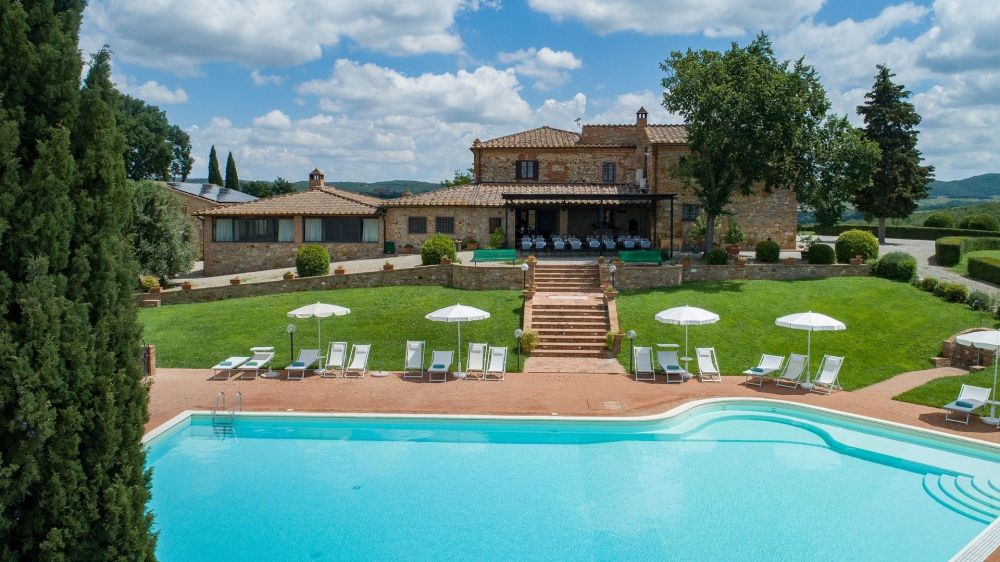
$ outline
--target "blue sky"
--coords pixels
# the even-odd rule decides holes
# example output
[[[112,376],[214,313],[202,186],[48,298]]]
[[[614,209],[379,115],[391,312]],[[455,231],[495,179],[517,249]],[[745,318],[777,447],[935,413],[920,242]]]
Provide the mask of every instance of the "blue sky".
[[[542,125],[574,130],[576,118],[585,123],[633,122],[635,109],[644,104],[653,122],[679,122],[661,108],[660,64],[672,51],[693,48],[725,49],[733,40],[744,44],[759,31],[769,33],[781,58],[804,57],[820,71],[834,111],[851,116],[870,84],[876,63],[887,63],[914,94],[913,101],[924,117],[920,146],[943,180],[1000,170],[1000,47],[993,37],[1000,26],[1000,0],[939,0],[935,2],[889,2],[850,0],[507,0],[384,0],[336,2],[317,0],[93,0],[86,11],[80,46],[89,53],[107,42],[115,53],[114,78],[121,89],[159,106],[192,136],[196,161],[193,177],[204,177],[210,145],[234,153],[243,179],[302,178],[317,165],[332,179],[366,181],[397,179],[440,180],[471,164],[470,142]]]

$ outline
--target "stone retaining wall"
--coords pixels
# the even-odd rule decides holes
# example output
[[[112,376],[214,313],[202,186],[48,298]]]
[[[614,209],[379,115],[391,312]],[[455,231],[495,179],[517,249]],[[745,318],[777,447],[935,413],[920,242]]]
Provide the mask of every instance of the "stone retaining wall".
[[[972,328],[963,330],[950,337],[943,342],[941,356],[947,360],[947,365],[938,365],[941,366],[950,366],[965,369],[969,369],[974,366],[992,367],[994,360],[993,351],[977,348],[970,346],[959,345],[954,342],[960,336],[972,332],[983,330],[985,328]]]
[[[307,291],[406,285],[443,286],[469,290],[486,290],[491,289],[520,290],[522,286],[522,271],[514,266],[492,265],[471,266],[455,264],[449,264],[382,271],[313,277],[202,288],[189,291],[171,290],[156,294],[138,294],[137,299],[141,306],[144,301],[159,300],[161,305],[194,303],[272,294]]]
[[[687,268],[677,265],[647,266],[638,265],[632,266],[626,265],[618,267],[616,274],[616,285],[619,290],[642,289],[679,285],[686,282],[704,281],[747,280],[786,280],[854,276],[867,276],[871,274],[871,266],[838,264],[828,265],[808,265],[749,264],[742,266],[729,265],[709,266],[700,264]]]

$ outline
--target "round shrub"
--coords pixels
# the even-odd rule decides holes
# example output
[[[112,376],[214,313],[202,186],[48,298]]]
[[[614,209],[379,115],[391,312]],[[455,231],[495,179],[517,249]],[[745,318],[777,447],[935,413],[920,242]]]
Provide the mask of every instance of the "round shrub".
[[[833,247],[827,244],[817,243],[808,247],[808,263],[811,264],[824,265],[833,264],[835,261],[835,252]]]
[[[993,312],[994,308],[994,302],[995,298],[987,292],[982,290],[977,289],[970,292],[967,298],[967,303],[972,310]]]
[[[447,236],[442,234],[435,234],[428,237],[424,242],[421,248],[421,260],[423,265],[433,265],[440,264],[441,260],[446,257],[455,260],[456,258],[456,247],[453,240]]]
[[[729,257],[725,250],[717,249],[712,249],[706,256],[706,261],[708,265],[725,265],[728,263]]]
[[[957,302],[961,303],[966,301],[968,297],[968,289],[966,286],[959,283],[951,282],[941,282],[935,287],[934,292],[935,295],[949,302]]]
[[[926,277],[922,279],[921,278],[919,286],[923,291],[930,292],[934,292],[935,288],[939,283],[939,279],[932,277]]]
[[[844,232],[838,237],[835,243],[836,256],[839,263],[848,263],[850,259],[856,256],[861,256],[862,260],[866,261],[878,257],[879,247],[878,239],[870,232],[856,229],[852,229]]]
[[[538,347],[540,343],[540,337],[537,331],[530,330],[525,330],[522,335],[521,340],[521,347],[525,354],[529,353]]]
[[[154,287],[159,287],[160,285],[158,278],[154,275],[143,275],[140,279],[140,285],[144,292],[148,292]]]
[[[905,252],[891,252],[880,257],[875,265],[874,270],[875,275],[884,278],[899,281],[908,282],[912,280],[916,274],[917,267],[917,263],[914,257]]]
[[[328,251],[322,245],[316,244],[306,244],[299,248],[295,259],[297,273],[299,277],[304,277],[324,275],[329,275],[330,257]]]
[[[923,222],[923,227],[946,228],[953,228],[955,225],[955,219],[949,214],[941,212],[934,212],[927,216]]]
[[[780,258],[780,246],[775,242],[769,238],[768,239],[760,242],[756,246],[756,261],[763,263],[777,263]]]
[[[995,216],[989,214],[984,213],[966,216],[962,218],[958,226],[963,229],[980,230],[995,231],[1000,230],[1000,224]]]

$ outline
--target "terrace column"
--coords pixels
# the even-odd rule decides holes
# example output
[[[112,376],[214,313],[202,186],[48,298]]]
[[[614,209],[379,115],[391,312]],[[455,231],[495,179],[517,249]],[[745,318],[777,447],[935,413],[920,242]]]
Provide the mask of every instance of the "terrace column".
[[[568,209],[565,207],[561,207],[558,212],[558,228],[557,232],[560,234],[568,234]]]

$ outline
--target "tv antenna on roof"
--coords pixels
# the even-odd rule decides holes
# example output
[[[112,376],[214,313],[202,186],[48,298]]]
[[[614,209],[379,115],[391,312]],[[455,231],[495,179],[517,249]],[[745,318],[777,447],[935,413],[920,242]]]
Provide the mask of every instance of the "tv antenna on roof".
[[[579,118],[574,119],[574,123],[578,126],[582,128],[582,123],[581,125],[582,118],[578,117]]]

